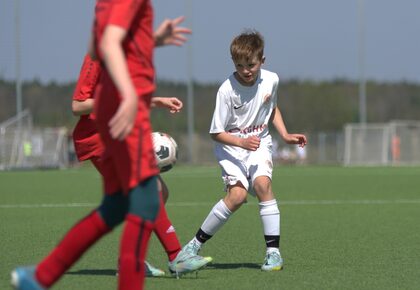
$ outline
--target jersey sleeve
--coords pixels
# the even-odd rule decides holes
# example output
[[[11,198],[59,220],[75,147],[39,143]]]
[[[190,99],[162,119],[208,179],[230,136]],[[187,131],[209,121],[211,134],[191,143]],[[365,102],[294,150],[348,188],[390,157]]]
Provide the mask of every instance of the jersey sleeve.
[[[77,83],[76,88],[73,95],[73,101],[84,101],[90,98],[93,98],[93,93],[96,86],[98,82],[101,69],[99,61],[95,61],[91,59],[89,55],[86,55],[84,59]]]
[[[225,132],[229,116],[230,106],[229,102],[227,100],[226,95],[220,88],[217,94],[215,108],[209,133],[218,133]]]
[[[107,24],[111,24],[119,26],[127,30],[130,26],[135,16],[138,12],[138,9],[144,4],[145,0],[116,0],[113,5]]]

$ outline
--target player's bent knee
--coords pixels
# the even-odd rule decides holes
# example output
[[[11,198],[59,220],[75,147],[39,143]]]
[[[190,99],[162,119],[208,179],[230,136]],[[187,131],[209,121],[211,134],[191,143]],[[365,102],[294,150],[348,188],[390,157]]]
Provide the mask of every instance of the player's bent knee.
[[[233,205],[237,207],[240,207],[242,204],[246,203],[247,200],[246,196],[236,196],[229,198],[229,202]]]
[[[158,177],[154,176],[142,182],[137,186],[130,191],[129,195],[130,203],[128,212],[132,214],[138,216],[143,219],[149,221],[155,221],[159,211],[160,203],[157,182],[157,178]]]
[[[256,194],[260,196],[261,195],[271,195],[273,194],[272,191],[271,183],[267,182],[256,182],[253,187],[254,190]]]
[[[230,192],[225,198],[224,201],[227,206],[231,211],[235,211],[240,208],[242,204],[246,203],[246,193],[244,194],[238,193],[234,193]]]
[[[123,222],[124,218],[128,211],[128,199],[121,191],[112,195],[105,195],[99,208],[97,209],[99,213],[108,227],[113,228]]]

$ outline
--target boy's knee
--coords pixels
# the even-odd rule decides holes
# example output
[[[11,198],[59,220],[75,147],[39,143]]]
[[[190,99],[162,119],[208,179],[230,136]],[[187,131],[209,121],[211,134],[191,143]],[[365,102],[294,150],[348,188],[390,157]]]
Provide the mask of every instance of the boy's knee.
[[[246,203],[247,199],[247,191],[242,187],[236,186],[231,188],[230,187],[228,195],[225,197],[224,201],[227,206],[231,211],[235,211],[237,209],[244,203]]]
[[[97,209],[99,213],[108,227],[113,228],[118,225],[123,221],[128,210],[128,200],[127,196],[123,195],[123,193],[117,193],[113,195],[105,195],[99,208]]]
[[[253,188],[256,194],[260,196],[261,195],[272,195],[272,193],[271,180],[267,177],[263,176],[265,177],[259,177],[256,179],[255,180],[253,184]]]

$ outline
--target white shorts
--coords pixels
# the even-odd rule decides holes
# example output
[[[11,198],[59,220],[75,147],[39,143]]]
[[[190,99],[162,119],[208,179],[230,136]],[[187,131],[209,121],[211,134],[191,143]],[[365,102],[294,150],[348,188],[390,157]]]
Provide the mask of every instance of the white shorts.
[[[272,178],[273,163],[272,160],[272,147],[271,136],[268,136],[261,140],[260,147],[255,151],[250,151],[235,147],[229,146],[222,146],[218,144],[215,151],[216,157],[222,169],[222,178],[225,185],[225,191],[229,185],[234,185],[241,181],[242,184],[249,193],[255,196],[253,189],[253,184],[255,179],[260,176],[266,176]]]

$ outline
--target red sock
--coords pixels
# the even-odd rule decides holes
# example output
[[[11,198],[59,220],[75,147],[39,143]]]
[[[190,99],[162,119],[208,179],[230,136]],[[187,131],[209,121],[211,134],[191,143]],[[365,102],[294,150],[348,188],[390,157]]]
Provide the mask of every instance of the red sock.
[[[105,223],[99,213],[95,210],[70,229],[63,239],[47,257],[36,266],[36,278],[41,285],[48,288],[56,282],[74,262],[78,260],[81,255],[93,244],[100,238],[110,230]]]
[[[176,234],[175,229],[172,224],[168,217],[164,204],[162,197],[162,193],[160,193],[160,210],[157,219],[156,219],[154,231],[159,239],[167,254],[170,261],[174,260],[181,249],[181,246],[178,239]]]
[[[147,247],[150,236],[153,229],[153,223],[143,220],[139,217],[128,213],[125,220],[125,224],[121,239],[119,265],[119,277],[118,290],[139,290],[143,289],[144,279],[145,273],[144,262],[147,250]]]

